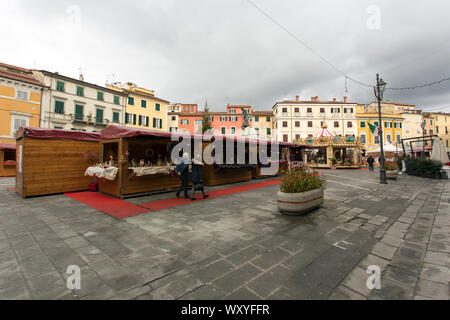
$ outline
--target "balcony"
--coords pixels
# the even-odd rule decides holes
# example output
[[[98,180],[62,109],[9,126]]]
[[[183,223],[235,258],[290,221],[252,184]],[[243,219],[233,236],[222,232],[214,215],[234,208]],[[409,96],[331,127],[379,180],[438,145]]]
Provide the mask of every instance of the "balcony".
[[[306,113],[306,116],[311,117],[313,116],[313,113],[309,112],[310,113]]]
[[[99,119],[95,118],[97,117],[89,116],[84,116],[81,114],[70,114],[71,119],[70,119],[72,123],[76,122],[81,123],[93,125],[104,126],[110,125],[108,124],[112,123],[116,123],[106,119],[103,118]],[[115,122],[118,124],[121,122]]]

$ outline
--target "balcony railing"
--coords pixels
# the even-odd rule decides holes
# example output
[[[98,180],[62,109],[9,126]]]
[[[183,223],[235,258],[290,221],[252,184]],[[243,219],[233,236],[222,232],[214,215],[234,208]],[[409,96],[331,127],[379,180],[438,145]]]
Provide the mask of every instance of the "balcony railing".
[[[70,114],[71,120],[73,122],[77,122],[94,125],[98,125],[105,126],[111,123],[121,123],[119,122],[115,122],[111,121],[108,119],[101,118],[97,119],[97,117],[91,116],[85,116],[81,114]]]

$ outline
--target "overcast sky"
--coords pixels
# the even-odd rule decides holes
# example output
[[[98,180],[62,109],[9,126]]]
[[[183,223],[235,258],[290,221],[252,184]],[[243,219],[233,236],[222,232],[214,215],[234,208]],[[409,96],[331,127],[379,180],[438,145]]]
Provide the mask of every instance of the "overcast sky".
[[[71,1],[0,0],[0,61],[18,66],[54,71],[77,78],[81,67],[86,81],[102,85],[109,81],[133,82],[140,86],[154,90],[157,96],[172,102],[196,103],[203,107],[206,98],[211,109],[215,111],[223,110],[226,104],[250,104],[258,110],[268,110],[278,101],[298,95],[304,100],[317,95],[322,100],[341,99],[346,94],[352,102],[368,103],[374,100],[372,89],[347,81],[347,93],[343,76],[304,47],[245,0],[221,0]],[[250,0],[346,75],[365,83],[374,84],[377,71],[391,87],[411,86],[450,77],[450,2],[443,0],[424,1],[308,0]],[[433,87],[410,91],[386,91],[385,99],[415,104],[425,110],[450,111],[450,81]]]

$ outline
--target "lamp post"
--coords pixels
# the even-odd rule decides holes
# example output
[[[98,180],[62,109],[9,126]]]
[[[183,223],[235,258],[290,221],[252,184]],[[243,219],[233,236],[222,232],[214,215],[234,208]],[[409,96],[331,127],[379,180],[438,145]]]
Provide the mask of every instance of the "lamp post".
[[[378,101],[379,123],[379,129],[378,131],[380,139],[380,183],[383,184],[387,184],[386,175],[386,171],[384,167],[385,162],[384,157],[384,148],[382,124],[381,106],[381,102],[383,99],[383,94],[385,90],[386,83],[381,79],[380,80],[379,75],[378,73],[376,77],[377,79],[377,84],[375,88],[374,86],[374,94]]]

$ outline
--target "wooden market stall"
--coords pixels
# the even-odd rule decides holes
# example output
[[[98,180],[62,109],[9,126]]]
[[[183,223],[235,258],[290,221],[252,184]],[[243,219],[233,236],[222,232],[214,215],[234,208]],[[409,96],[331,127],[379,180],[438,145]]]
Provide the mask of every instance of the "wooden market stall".
[[[316,168],[349,169],[356,169],[361,168],[361,146],[359,138],[351,137],[335,137],[324,126],[322,130],[316,138],[310,137],[297,141],[306,144],[305,161],[309,167]]]
[[[16,174],[16,145],[14,144],[0,144],[0,177],[14,177]]]
[[[16,141],[17,145],[16,156],[17,161],[16,188],[16,192],[23,197],[54,194],[68,192],[87,190],[88,184],[92,179],[84,177],[84,172],[100,153],[99,134],[55,129],[48,129],[25,127],[20,127],[16,134]]]

